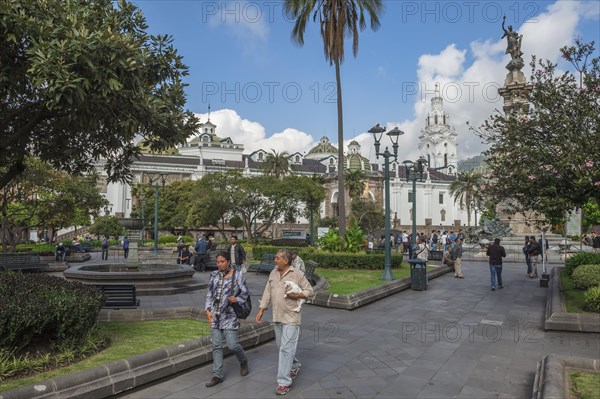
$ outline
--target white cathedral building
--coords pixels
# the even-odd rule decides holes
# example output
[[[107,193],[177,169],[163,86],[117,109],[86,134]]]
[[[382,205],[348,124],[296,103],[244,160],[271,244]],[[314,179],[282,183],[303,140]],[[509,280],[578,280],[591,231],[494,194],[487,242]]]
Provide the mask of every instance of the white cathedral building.
[[[210,109],[208,120],[200,125],[200,131],[185,144],[159,154],[152,154],[141,145],[143,153],[133,164],[131,169],[135,182],[147,183],[161,172],[169,185],[172,181],[200,179],[208,173],[236,169],[249,176],[262,174],[261,165],[270,151],[263,149],[244,155],[244,145],[232,142],[231,138],[217,135],[217,126],[210,122]],[[419,149],[431,168],[449,167],[441,170],[427,172],[425,182],[416,182],[416,222],[420,230],[463,228],[467,222],[467,215],[454,202],[449,192],[449,186],[456,177],[457,155],[457,134],[450,123],[448,114],[443,111],[443,102],[437,84],[435,94],[431,101],[431,110],[426,119],[425,126],[419,137]],[[323,137],[316,146],[307,153],[291,152],[289,159],[295,173],[308,175],[319,174],[329,178],[327,199],[321,209],[321,216],[337,216],[337,148],[330,144],[327,137]],[[412,222],[412,182],[406,182],[405,169],[401,162],[392,162],[391,167],[391,215],[395,228],[408,230]],[[360,152],[360,145],[352,140],[345,155],[345,168],[350,169],[362,169],[367,177],[364,196],[383,205],[383,165],[370,163]],[[133,205],[130,185],[121,183],[107,183],[102,161],[96,166],[102,178],[98,187],[110,202],[110,213],[123,217],[130,217]],[[347,214],[350,202],[347,196]]]

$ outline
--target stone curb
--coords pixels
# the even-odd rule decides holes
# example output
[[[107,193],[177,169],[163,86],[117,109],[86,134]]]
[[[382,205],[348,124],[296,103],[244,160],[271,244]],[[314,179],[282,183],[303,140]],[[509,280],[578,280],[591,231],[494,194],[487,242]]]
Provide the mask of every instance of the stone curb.
[[[550,330],[584,332],[600,332],[600,314],[584,313],[572,313],[566,312],[566,308],[560,287],[560,271],[563,267],[552,267],[548,296],[547,297],[544,327],[546,331]]]
[[[10,399],[79,398],[83,399],[108,397],[203,364],[212,361],[212,346],[210,340],[210,335],[138,355],[131,358],[122,360],[75,373],[0,393],[0,399]],[[244,348],[256,346],[274,338],[274,331],[271,323],[262,323],[244,322],[238,334],[238,340]],[[177,308],[179,311],[171,311],[170,314],[179,317],[186,312],[194,317],[191,308]],[[148,311],[140,312],[139,317],[148,317],[143,320],[150,320]],[[159,311],[153,311],[152,317],[158,318]],[[130,319],[136,315],[128,311]],[[229,353],[228,348],[224,353]]]
[[[365,290],[359,292],[346,295],[330,294],[319,292],[314,297],[309,303],[319,306],[349,310],[353,310],[399,292],[407,289],[411,287],[411,278],[403,278],[405,279],[396,280]],[[426,273],[429,280],[453,271],[453,268],[440,266],[430,270]]]
[[[578,369],[591,372],[600,372],[600,360],[565,356],[560,356],[555,354],[551,354],[542,357],[541,361],[537,365],[532,395],[532,399],[560,399],[570,397],[569,390],[569,384],[567,376],[567,369]]]

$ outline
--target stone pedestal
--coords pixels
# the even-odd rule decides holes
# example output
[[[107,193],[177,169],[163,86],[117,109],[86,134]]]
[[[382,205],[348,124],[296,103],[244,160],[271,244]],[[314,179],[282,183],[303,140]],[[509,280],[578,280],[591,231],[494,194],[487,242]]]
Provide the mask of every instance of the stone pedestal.
[[[498,89],[499,94],[504,98],[504,102],[503,109],[505,114],[508,115],[512,113],[526,113],[529,107],[529,102],[526,94],[532,89],[533,85],[522,82],[515,82],[513,79],[524,79],[524,74],[520,71],[513,71],[508,73],[506,80],[510,80],[513,82]]]

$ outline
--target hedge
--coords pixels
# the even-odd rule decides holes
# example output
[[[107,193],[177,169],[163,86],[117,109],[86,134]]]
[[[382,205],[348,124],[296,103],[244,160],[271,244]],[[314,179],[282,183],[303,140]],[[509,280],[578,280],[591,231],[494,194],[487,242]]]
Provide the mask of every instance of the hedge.
[[[381,269],[385,262],[385,255],[383,251],[348,253],[334,253],[317,250],[311,247],[307,248],[299,247],[286,247],[286,249],[297,251],[299,255],[305,262],[311,260],[316,262],[323,268],[356,269],[377,270]],[[269,246],[253,246],[252,251],[254,258],[258,260],[264,254],[274,254],[283,247]],[[401,267],[402,259],[402,254],[392,252],[391,263],[391,268],[397,268]]]
[[[592,264],[600,264],[600,254],[593,253],[587,252],[580,252],[569,258],[565,262],[565,268],[570,277],[573,273],[573,272],[578,266]]]
[[[105,300],[101,292],[91,285],[87,285],[44,274],[30,274],[10,272],[0,274],[0,343],[0,348],[11,352],[20,350],[31,344],[33,340],[60,341],[78,342],[95,326],[97,315]]]
[[[163,235],[165,236],[160,236],[158,239],[158,243],[161,244],[171,244],[175,245],[177,242],[177,238],[180,236],[168,235]],[[186,235],[187,236],[182,236],[183,240],[183,242],[188,244],[193,243],[195,242],[194,238]]]
[[[596,286],[591,288],[585,292],[585,299],[584,306],[585,310],[587,310],[591,312],[600,313],[600,286]]]
[[[577,267],[573,272],[571,277],[575,287],[581,289],[587,289],[596,286],[600,285],[600,264],[591,264],[589,265],[582,265]]]

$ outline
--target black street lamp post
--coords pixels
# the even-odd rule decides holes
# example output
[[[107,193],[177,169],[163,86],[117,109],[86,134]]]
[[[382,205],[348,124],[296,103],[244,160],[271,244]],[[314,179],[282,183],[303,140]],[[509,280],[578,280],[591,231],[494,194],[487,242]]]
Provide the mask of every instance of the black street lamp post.
[[[155,202],[154,225],[154,236],[153,255],[158,256],[158,215],[159,193],[159,180],[161,181],[163,189],[166,182],[167,177],[169,173],[161,172],[151,172],[153,173],[148,173],[149,177],[149,185],[153,187],[154,176],[157,175],[156,183],[154,184],[155,192]]]
[[[381,155],[384,159],[385,206],[385,254],[384,273],[381,279],[389,281],[392,280],[391,266],[390,219],[390,179],[389,168],[390,158],[397,161],[398,147],[398,142],[399,136],[405,134],[396,127],[391,130],[387,133],[392,143],[393,153],[390,152],[387,145],[384,152],[380,152],[380,141],[386,129],[377,124],[367,132],[373,134],[377,160]]]
[[[403,162],[406,172],[406,181],[412,181],[412,249],[416,246],[416,181],[424,182],[424,174],[427,162],[422,156],[415,162],[408,160]],[[416,252],[413,250],[411,250],[412,256],[414,258]]]

